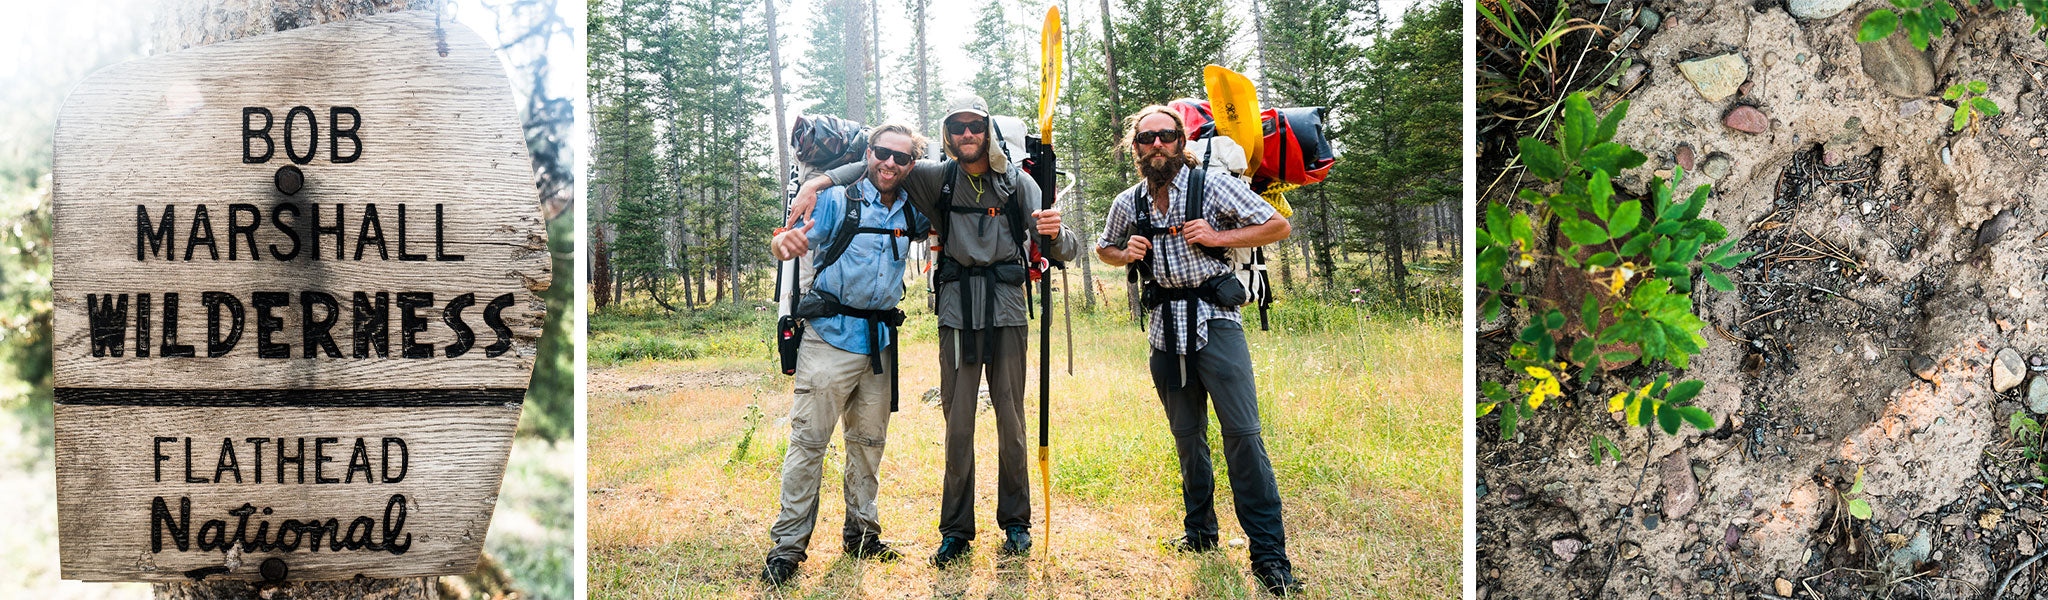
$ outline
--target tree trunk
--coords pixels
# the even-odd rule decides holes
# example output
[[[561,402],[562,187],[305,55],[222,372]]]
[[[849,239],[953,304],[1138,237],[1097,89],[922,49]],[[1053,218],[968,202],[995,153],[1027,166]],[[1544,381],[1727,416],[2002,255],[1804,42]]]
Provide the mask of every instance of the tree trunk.
[[[1109,0],[1100,0],[1100,15],[1103,31],[1103,42],[1106,72],[1106,85],[1112,111],[1115,118],[1120,120],[1128,114],[1123,107],[1120,98],[1118,71],[1116,57],[1114,31],[1111,15],[1111,6]],[[1131,179],[1131,166],[1124,156],[1128,150],[1122,143],[1115,144],[1116,149],[1112,161],[1118,165],[1119,181],[1127,181]]]
[[[776,130],[774,145],[777,151],[779,168],[775,175],[778,181],[783,181],[790,171],[789,142],[788,128],[785,116],[785,103],[781,72],[782,68],[779,56],[779,39],[777,31],[775,0],[763,0],[766,7],[767,40],[770,62],[769,68]],[[779,198],[787,206],[786,198],[788,190],[783,191],[784,198]],[[920,36],[922,31],[920,24]]]
[[[1274,245],[1279,260],[1282,283],[1281,289],[1288,289],[1292,287],[1292,253],[1287,245],[1284,241]]]
[[[1403,255],[1403,248],[1408,245],[1408,239],[1404,233],[1405,221],[1402,214],[1408,211],[1403,207],[1396,205],[1391,207],[1392,225],[1386,233],[1386,263],[1387,273],[1397,299],[1405,299],[1407,295],[1406,278],[1408,274]]]
[[[382,0],[367,2],[344,0],[302,0],[269,5],[268,14],[255,14],[245,3],[232,0],[176,0],[159,4],[156,23],[175,25],[153,31],[150,47],[165,52],[365,16],[414,9],[437,9],[441,4],[435,0]],[[372,600],[422,600],[439,598],[435,577],[391,579],[361,579],[325,582],[289,582],[270,588],[277,597],[300,598],[356,598]],[[259,593],[256,582],[217,580],[188,583],[153,584],[156,597],[172,600],[202,600],[256,598]]]
[[[878,125],[882,122],[884,112],[882,90],[882,77],[879,71],[882,63],[879,35],[878,0],[869,0],[868,12],[870,17],[870,24],[869,33],[872,46],[872,56],[871,69],[874,73],[873,81],[872,118],[866,122],[872,125]],[[735,288],[736,296],[737,300],[737,288]]]
[[[1315,186],[1318,209],[1318,219],[1320,225],[1315,233],[1314,238],[1317,270],[1321,275],[1325,283],[1334,283],[1335,266],[1332,252],[1330,215],[1332,210],[1327,193],[1327,186]]]
[[[930,97],[928,77],[930,70],[927,53],[928,47],[926,39],[927,9],[929,0],[913,0],[915,27],[916,61],[918,70],[916,82],[916,102],[917,118],[916,129],[920,131],[932,131],[933,123],[929,101]]]
[[[743,195],[739,190],[746,166],[743,158],[739,158],[734,165],[733,180],[734,190],[731,195],[730,205],[731,229],[729,244],[730,255],[729,268],[730,284],[733,291],[733,302],[743,301],[740,285],[741,247],[741,199]]]
[[[865,6],[861,0],[840,0],[845,4],[846,25],[842,35],[843,51],[847,56],[843,76],[847,111],[846,118],[866,122],[868,114],[866,94],[867,54],[865,33],[862,28]]]

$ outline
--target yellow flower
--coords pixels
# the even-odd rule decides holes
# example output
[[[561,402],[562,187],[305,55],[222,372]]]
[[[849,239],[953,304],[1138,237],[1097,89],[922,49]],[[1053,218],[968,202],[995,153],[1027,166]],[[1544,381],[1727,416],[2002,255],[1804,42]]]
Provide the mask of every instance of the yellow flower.
[[[1653,382],[1633,391],[1623,391],[1609,399],[1609,413],[1623,412],[1630,426],[1640,426],[1640,404],[1642,400],[1648,397]]]
[[[1613,295],[1620,295],[1623,288],[1629,280],[1636,274],[1635,265],[1631,262],[1624,262],[1623,264],[1615,268],[1609,287]]]
[[[1527,366],[1524,370],[1536,380],[1529,387],[1529,396],[1528,403],[1532,409],[1539,408],[1544,401],[1551,397],[1561,397],[1561,384],[1554,374],[1549,369],[1535,366]]]

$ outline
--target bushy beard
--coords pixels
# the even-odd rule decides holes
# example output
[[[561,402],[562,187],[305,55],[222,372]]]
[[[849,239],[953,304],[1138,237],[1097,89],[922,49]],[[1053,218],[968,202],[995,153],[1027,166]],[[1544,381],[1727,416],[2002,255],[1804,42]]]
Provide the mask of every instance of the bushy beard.
[[[1140,172],[1154,189],[1168,184],[1177,176],[1184,165],[1185,160],[1180,151],[1176,151],[1169,154],[1162,153],[1149,155],[1141,158],[1138,165]],[[1167,159],[1162,166],[1154,167],[1152,159],[1163,155]]]

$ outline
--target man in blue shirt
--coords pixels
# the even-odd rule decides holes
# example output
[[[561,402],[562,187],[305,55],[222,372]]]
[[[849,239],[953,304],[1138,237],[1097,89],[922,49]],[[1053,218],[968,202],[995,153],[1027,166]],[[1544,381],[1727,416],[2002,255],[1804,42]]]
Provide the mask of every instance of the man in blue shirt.
[[[790,441],[782,471],[781,510],[770,532],[774,544],[760,578],[773,586],[788,582],[804,559],[817,516],[823,456],[836,423],[843,420],[846,451],[844,550],[850,556],[893,560],[901,556],[878,538],[877,475],[891,409],[891,380],[882,363],[895,361],[883,351],[894,342],[902,313],[895,308],[904,293],[903,274],[912,239],[930,227],[923,217],[909,207],[901,187],[925,141],[906,126],[891,123],[873,130],[863,179],[819,193],[815,211],[804,225],[777,234],[771,246],[778,260],[799,259],[818,249],[812,290],[804,295],[795,313],[809,322],[797,355]],[[857,227],[845,222],[850,210],[859,212]]]

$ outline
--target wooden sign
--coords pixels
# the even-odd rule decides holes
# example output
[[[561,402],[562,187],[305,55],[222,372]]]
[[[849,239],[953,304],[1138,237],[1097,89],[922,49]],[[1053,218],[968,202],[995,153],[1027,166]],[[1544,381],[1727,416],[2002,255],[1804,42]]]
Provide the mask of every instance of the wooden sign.
[[[88,581],[187,581],[201,578],[322,580],[463,574],[474,569],[490,520],[535,355],[550,267],[534,175],[508,80],[492,49],[466,28],[423,11],[389,14],[202,47],[109,67],[75,87],[62,109],[54,139],[55,424],[62,575]]]

